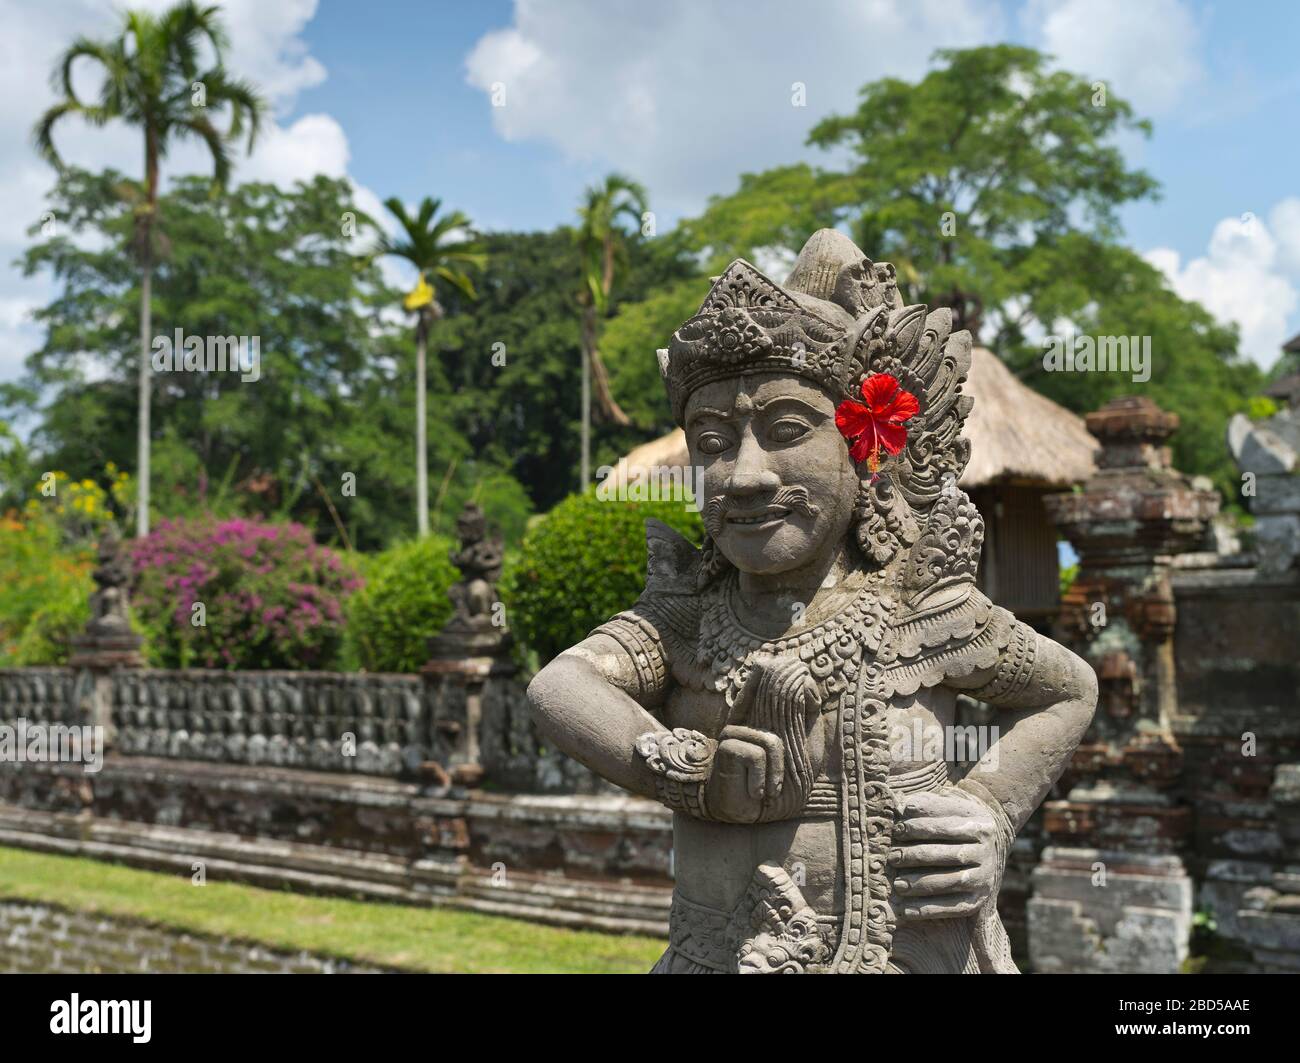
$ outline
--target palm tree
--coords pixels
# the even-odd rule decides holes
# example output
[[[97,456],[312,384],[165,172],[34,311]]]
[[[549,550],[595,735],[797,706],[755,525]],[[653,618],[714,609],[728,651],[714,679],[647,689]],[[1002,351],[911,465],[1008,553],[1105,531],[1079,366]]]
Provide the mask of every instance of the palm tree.
[[[399,199],[391,197],[383,204],[397,220],[402,232],[396,241],[381,231],[377,250],[370,256],[389,255],[404,259],[420,271],[417,286],[405,299],[404,306],[416,315],[415,332],[417,355],[416,374],[417,470],[416,474],[418,535],[423,539],[429,532],[426,404],[426,360],[428,335],[432,324],[443,317],[443,309],[436,297],[436,286],[441,280],[472,299],[477,297],[468,270],[484,268],[487,257],[467,216],[458,211],[447,213],[435,221],[442,202],[425,196],[415,217],[410,216]]]
[[[600,321],[607,316],[619,266],[625,261],[627,234],[619,224],[624,217],[632,219],[634,232],[639,232],[647,206],[647,194],[640,184],[620,174],[609,174],[602,183],[588,188],[579,211],[581,225],[578,234],[584,285],[578,296],[581,318],[582,363],[581,422],[581,486],[584,491],[590,480],[590,440],[592,385],[594,380],[598,413],[603,420],[622,426],[630,424],[630,420],[612,396],[606,371],[598,349]]]
[[[137,536],[144,537],[149,532],[151,291],[153,266],[159,256],[158,225],[159,168],[173,140],[196,138],[205,144],[213,161],[215,189],[224,188],[232,167],[226,147],[247,132],[247,150],[251,150],[266,106],[250,83],[231,77],[221,62],[229,41],[214,6],[204,8],[186,0],[159,14],[139,11],[125,12],[120,35],[107,41],[78,37],[57,62],[52,80],[62,99],[45,112],[32,131],[38,151],[58,169],[64,168],[52,138],[53,129],[64,117],[76,114],[97,127],[118,119],[141,128],[144,140],[144,182],[135,206],[134,251],[141,267],[140,361],[139,372]],[[102,68],[103,82],[96,102],[86,102],[73,89],[73,65],[85,58]],[[230,124],[223,133],[208,116],[228,108]],[[210,66],[201,70],[201,52],[206,44],[213,53]]]

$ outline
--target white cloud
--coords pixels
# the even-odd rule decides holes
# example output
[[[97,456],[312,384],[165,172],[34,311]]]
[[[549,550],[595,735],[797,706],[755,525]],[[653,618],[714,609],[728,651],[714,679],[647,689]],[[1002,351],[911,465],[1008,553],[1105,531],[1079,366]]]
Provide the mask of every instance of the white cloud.
[[[1145,257],[1165,274],[1175,291],[1184,298],[1202,303],[1218,321],[1239,325],[1242,352],[1265,368],[1273,364],[1290,333],[1286,321],[1300,306],[1300,269],[1300,200],[1288,199],[1275,206],[1268,225],[1251,214],[1221,220],[1215,227],[1206,254],[1183,263],[1178,252],[1167,248],[1152,249]]]
[[[1178,0],[1031,0],[1022,16],[1032,38],[1066,70],[1106,81],[1110,89],[1134,105],[1140,115],[1171,112],[1204,74],[1201,61],[1202,33],[1186,2]]]
[[[512,26],[483,35],[467,58],[467,81],[490,97],[496,85],[504,87],[504,105],[489,108],[496,131],[508,141],[537,140],[552,145],[569,161],[626,171],[647,184],[656,211],[669,214],[698,209],[708,195],[731,190],[738,174],[816,154],[803,146],[806,134],[819,116],[854,109],[860,85],[884,75],[919,77],[935,48],[965,46],[992,40],[1002,33],[1002,15],[994,0],[955,0],[896,3],[885,0],[833,0],[792,9],[789,0],[753,0],[742,7],[677,0],[648,5],[642,0],[610,0],[594,18],[589,4],[516,0]],[[806,106],[792,106],[793,84],[805,85]]]
[[[0,259],[8,266],[28,244],[26,229],[40,218],[54,178],[53,170],[35,154],[31,144],[31,127],[56,98],[49,77],[57,57],[76,35],[102,37],[116,34],[124,5],[114,0],[0,0],[0,132],[0,249]],[[348,141],[340,124],[328,114],[306,114],[289,123],[283,120],[302,91],[325,80],[326,69],[309,53],[300,33],[315,14],[318,0],[223,0],[220,12],[231,42],[226,61],[232,72],[255,83],[272,108],[251,158],[236,154],[235,180],[263,180],[285,185],[318,173],[345,177],[349,161]],[[112,166],[129,175],[139,176],[141,151],[139,131],[116,122],[99,130],[71,117],[55,130],[56,145],[64,159],[91,170]],[[0,381],[20,375],[23,356],[39,343],[39,332],[29,323],[17,322],[8,308],[43,303],[52,292],[45,278],[24,278],[13,269],[0,271]],[[210,172],[212,164],[201,144],[179,141],[167,157],[163,176]],[[133,0],[130,6],[161,10],[172,0]],[[367,204],[378,201],[368,189],[356,188]],[[83,74],[78,67],[77,85],[80,90]]]
[[[240,166],[238,173],[241,179],[264,181],[285,185],[320,174],[337,177],[346,175],[350,154],[346,135],[337,121],[328,114],[309,114],[301,117],[287,127],[275,125],[265,130],[252,156]]]
[[[274,105],[281,108],[291,105],[299,92],[323,82],[326,77],[326,69],[307,52],[306,45],[298,35],[314,16],[318,5],[316,0],[223,0],[221,9],[231,40],[228,62],[234,72],[251,78]],[[153,6],[167,6],[174,0],[152,0]]]
[[[1281,201],[1270,211],[1269,226],[1277,241],[1278,262],[1279,266],[1293,276],[1300,279],[1300,198],[1292,196]]]

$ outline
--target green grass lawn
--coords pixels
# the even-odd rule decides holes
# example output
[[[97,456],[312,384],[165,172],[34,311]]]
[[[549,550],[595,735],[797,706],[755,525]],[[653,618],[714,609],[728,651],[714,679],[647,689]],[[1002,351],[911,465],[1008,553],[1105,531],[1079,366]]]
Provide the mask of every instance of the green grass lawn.
[[[96,861],[0,847],[0,898],[36,901],[112,916],[131,917],[194,933],[235,937],[286,950],[302,950],[418,971],[476,973],[614,973],[647,971],[664,949],[663,940],[568,930],[452,909],[422,908],[321,897],[220,882],[192,885],[188,877],[149,872]]]

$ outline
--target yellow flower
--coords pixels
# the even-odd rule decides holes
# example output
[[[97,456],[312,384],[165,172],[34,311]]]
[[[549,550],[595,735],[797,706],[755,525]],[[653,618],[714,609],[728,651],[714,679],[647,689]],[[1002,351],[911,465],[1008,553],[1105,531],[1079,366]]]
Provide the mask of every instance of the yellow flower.
[[[422,271],[416,286],[404,299],[404,308],[409,311],[414,311],[432,303],[434,294],[432,287],[428,284]]]

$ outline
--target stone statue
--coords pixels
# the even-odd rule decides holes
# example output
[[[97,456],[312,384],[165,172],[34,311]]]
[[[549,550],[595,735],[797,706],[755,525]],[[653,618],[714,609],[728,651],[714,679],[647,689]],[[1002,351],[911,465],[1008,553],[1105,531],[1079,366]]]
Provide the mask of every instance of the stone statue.
[[[447,590],[453,606],[453,615],[441,633],[431,640],[431,650],[435,656],[457,657],[461,655],[484,656],[502,652],[508,641],[503,615],[499,609],[495,584],[500,579],[503,560],[503,544],[500,537],[489,534],[484,513],[476,503],[467,502],[457,519],[459,548],[451,553],[450,560],[460,570],[461,578]]]
[[[448,589],[454,613],[444,629],[429,640],[430,659],[420,670],[430,681],[458,683],[463,689],[463,697],[436,696],[434,703],[439,706],[433,724],[440,743],[446,744],[439,754],[446,766],[433,757],[419,767],[440,788],[450,783],[477,787],[485,775],[481,742],[486,685],[491,678],[512,675],[515,668],[510,658],[511,639],[495,586],[502,573],[503,545],[500,537],[489,533],[485,516],[479,505],[467,501],[457,520],[459,547],[449,555],[462,577]]]
[[[88,635],[103,637],[131,635],[131,628],[128,613],[127,595],[132,576],[130,562],[123,551],[120,536],[111,524],[100,537],[97,555],[98,564],[91,576],[98,589],[90,597],[91,617],[85,630]]]
[[[970,334],[952,333],[950,311],[900,305],[893,266],[872,262],[841,233],[823,229],[808,241],[783,287],[739,259],[715,282],[698,314],[681,326],[658,357],[675,418],[686,431],[692,464],[703,469],[701,498],[706,535],[700,550],[657,521],[648,522],[648,575],[640,600],[544,667],[528,690],[539,724],[553,743],[613,783],[673,808],[676,882],[668,948],[655,972],[1015,973],[995,903],[1010,843],[1066,765],[1092,718],[1097,692],[1095,675],[1080,659],[992,604],[975,586],[983,520],[956,483],[970,454],[961,430],[972,400],[960,391],[970,360]],[[952,734],[958,691],[998,707],[999,737],[978,758],[960,764],[943,743],[903,741],[918,732]]]

